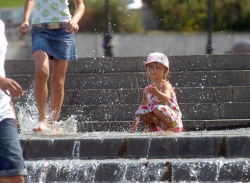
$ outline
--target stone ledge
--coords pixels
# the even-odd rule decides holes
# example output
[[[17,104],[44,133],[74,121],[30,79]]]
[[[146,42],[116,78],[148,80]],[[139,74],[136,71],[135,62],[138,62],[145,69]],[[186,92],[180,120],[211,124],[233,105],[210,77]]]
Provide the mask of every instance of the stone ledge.
[[[65,90],[65,98],[63,104],[66,105],[92,105],[125,104],[139,104],[142,98],[143,88],[121,88],[119,89],[79,89]],[[230,102],[250,102],[250,94],[249,96],[250,87],[246,86],[235,87],[229,86],[222,86],[220,87],[176,87],[175,90],[177,94],[177,98],[179,103],[207,103]],[[25,91],[25,95],[20,98],[13,99],[14,102],[23,103],[27,101],[27,91]]]
[[[223,54],[219,55],[193,55],[173,56],[169,56],[170,64],[170,71],[193,71],[200,70],[204,71],[217,70],[250,70],[250,65],[249,54]],[[68,73],[92,73],[115,72],[132,72],[130,71],[144,72],[145,70],[143,63],[146,59],[146,57],[109,57],[107,58],[80,58],[79,61],[70,62],[68,69]],[[5,63],[6,74],[10,75],[17,74],[34,74],[34,63],[33,59],[24,59],[22,60],[7,60]],[[51,61],[51,66],[53,65]]]
[[[145,72],[121,72],[119,73],[76,73],[67,75],[65,81],[65,90],[69,90],[94,89],[105,89],[138,88],[144,88],[148,83],[148,81]],[[175,72],[171,72],[170,82],[172,83],[174,87],[201,87],[230,86],[250,86],[250,70],[237,70],[235,71],[227,70],[224,71],[195,71]],[[22,86],[24,90],[30,89],[30,86],[34,83],[35,75],[6,75],[15,80]],[[93,82],[88,82],[90,80]]]
[[[250,119],[216,119],[212,120],[183,120],[184,131],[188,131],[215,130],[227,130],[234,129],[245,128],[250,126]],[[104,131],[115,132],[129,132],[132,122],[133,121],[78,121],[78,131],[83,133],[90,132],[100,132]],[[146,129],[146,126],[142,123],[140,123],[138,127],[138,132],[140,132]]]
[[[155,160],[132,160],[128,159],[124,160],[114,160],[110,159],[104,160],[81,160],[45,161],[25,161],[29,175],[26,179],[27,182],[37,182],[41,181],[46,182],[121,182],[139,182],[163,181],[170,182],[189,181],[196,182],[230,182],[234,181],[241,182],[249,182],[250,178],[250,159],[227,159],[219,158],[217,159],[183,159],[171,160],[167,159]]]
[[[90,137],[78,135],[78,138],[63,138],[58,137],[42,138],[44,137],[36,138],[24,138],[20,139],[23,149],[23,155],[26,160],[57,159],[82,159],[129,158],[137,159],[138,158],[158,159],[167,158],[216,158],[220,157],[231,158],[250,158],[250,139],[249,135],[242,135],[238,134],[237,136],[228,134],[227,133],[219,135],[205,135],[213,133],[204,132],[204,134],[196,132],[190,133],[189,132],[178,134],[158,132],[157,134],[155,133],[141,134],[137,137],[136,134],[121,134],[117,133],[114,137],[102,136]]]

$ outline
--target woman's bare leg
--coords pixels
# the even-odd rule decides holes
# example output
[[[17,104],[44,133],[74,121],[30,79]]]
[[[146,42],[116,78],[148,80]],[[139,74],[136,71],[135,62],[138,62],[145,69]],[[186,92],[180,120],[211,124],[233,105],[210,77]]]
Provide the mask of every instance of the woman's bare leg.
[[[42,123],[33,129],[35,130],[33,131],[40,131],[44,130],[47,117],[46,112],[46,105],[48,94],[48,88],[47,83],[49,76],[49,58],[48,54],[43,51],[38,50],[40,51],[34,51],[35,70],[36,75],[35,80],[35,96],[37,105],[38,113],[38,121]]]
[[[0,178],[0,183],[24,183],[24,177],[22,176],[8,176],[10,177],[6,177]]]
[[[49,119],[50,122],[54,122],[58,120],[61,108],[64,98],[64,88],[66,72],[68,67],[68,61],[64,61],[56,59],[54,59],[54,63],[52,77],[50,81],[51,92],[50,105],[50,109],[51,113]]]

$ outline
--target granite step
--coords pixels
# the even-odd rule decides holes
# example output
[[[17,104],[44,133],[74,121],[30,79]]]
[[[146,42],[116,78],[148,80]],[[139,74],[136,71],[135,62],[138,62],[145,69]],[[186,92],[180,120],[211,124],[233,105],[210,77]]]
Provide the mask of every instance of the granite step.
[[[233,129],[239,127],[245,127],[249,126],[249,114],[250,102],[220,102],[216,103],[179,103],[180,108],[183,114],[183,124],[185,130],[196,130],[229,129]],[[101,129],[104,131],[115,131],[115,127],[119,131],[128,131],[131,125],[131,123],[134,117],[134,114],[139,104],[110,104],[84,105],[63,105],[61,111],[60,120],[64,121],[71,117],[78,121],[78,131],[82,132],[89,131],[98,131]],[[16,111],[20,111],[18,103],[15,103]],[[25,107],[21,107],[21,110],[25,109],[29,111],[30,106]],[[141,129],[146,128],[142,124]],[[31,103],[32,110],[34,104]],[[27,103],[28,106],[30,103]]]
[[[173,56],[169,56],[170,64],[170,71],[200,71],[223,70],[250,70],[250,59],[248,54],[225,54],[223,55],[193,55]],[[144,62],[146,59],[146,57],[109,57],[107,58],[81,58],[77,61],[70,62],[67,72],[70,73],[88,73],[125,72],[145,72]],[[33,59],[24,59],[22,60],[6,60],[5,65],[6,74],[10,75],[19,74],[34,74],[34,63]],[[53,62],[50,62],[51,66],[53,65]]]
[[[167,182],[193,181],[204,182],[248,182],[250,177],[249,156],[250,156],[249,145],[250,141],[249,137],[250,129],[239,129],[237,130],[220,131],[184,132],[179,134],[158,132],[159,133],[136,133],[132,134],[128,133],[95,133],[73,134],[69,135],[61,134],[41,134],[20,136],[20,140],[23,150],[23,154],[29,175],[26,179],[27,182],[73,182],[77,183],[84,182],[133,182],[137,181],[142,182],[162,181]]]
[[[65,96],[63,104],[66,105],[88,105],[111,104],[139,104],[142,99],[143,88],[121,88],[119,89],[77,89],[65,90]],[[176,87],[175,89],[177,97],[179,103],[206,103],[229,102],[250,102],[250,97],[249,93],[250,89],[250,86],[221,86],[223,87],[217,86],[219,87]],[[18,99],[13,99],[17,103],[24,103],[28,101],[26,100],[33,99],[27,94],[32,92],[27,90],[24,96]]]
[[[149,82],[146,76],[145,72],[124,72],[122,73],[95,73],[69,74],[66,76],[65,87],[66,90],[75,89],[110,89],[133,88],[135,89],[140,88],[144,88]],[[171,72],[169,80],[172,83],[173,87],[204,87],[227,86],[250,86],[250,70],[226,70],[224,71],[195,71],[175,72]],[[15,80],[23,86],[24,90],[30,89],[30,88],[34,83],[35,75],[6,75]]]
[[[25,161],[29,175],[26,179],[26,182],[70,182],[74,183],[91,182],[99,183],[108,182],[249,182],[250,178],[250,159],[248,158],[227,159],[223,158],[208,158],[202,159],[196,158],[198,159],[154,159],[146,160],[148,159],[130,160],[127,159],[123,160],[118,159],[94,160],[53,160]]]
[[[130,120],[134,118],[134,114],[139,104],[105,104],[103,105],[66,105],[62,106],[61,115],[61,119],[66,119],[71,116],[75,116],[78,121],[107,121],[112,120],[110,121]],[[223,119],[249,119],[249,114],[250,102],[241,102],[235,103],[237,102],[231,103],[227,102],[225,103],[201,103],[203,104],[195,103],[187,103],[185,104],[179,103],[180,108],[183,114],[183,120],[200,120]]]
[[[142,90],[148,83],[143,62],[147,57],[107,58],[83,58],[76,62],[70,62],[67,74],[65,86],[66,91],[60,119],[65,120],[73,116],[77,119],[78,133],[44,132],[40,133],[20,134],[20,140],[26,165],[29,172],[26,182],[146,182],[154,181],[161,182],[248,182],[250,178],[250,156],[249,145],[250,141],[249,118],[250,99],[248,94],[250,85],[250,57],[246,54],[233,54],[231,55],[206,55],[184,56],[169,56],[171,70],[169,79],[175,88],[183,116],[184,132],[180,133],[168,133],[164,132],[152,133],[128,133],[135,112],[141,99]],[[25,90],[25,95],[22,99],[14,100],[18,104],[34,105],[34,99],[29,102],[34,82],[34,64],[33,59],[28,60],[13,60],[5,62],[6,74],[19,82]],[[139,130],[145,129],[144,125],[140,123]]]
[[[250,119],[216,119],[214,120],[183,120],[183,123],[184,131],[201,131],[220,130],[228,130],[233,129],[246,128],[250,127]],[[86,133],[89,132],[129,132],[129,131],[131,127],[132,121],[78,121],[77,126],[78,132]],[[148,128],[142,123],[140,123],[138,127],[138,132],[141,132]]]
[[[25,160],[40,160],[89,159],[139,159],[143,158],[150,159],[161,159],[170,158],[168,159],[184,158],[188,159],[193,158],[225,158],[229,159],[236,158],[250,158],[250,145],[249,128],[245,129],[218,131],[185,132],[179,133],[168,132],[146,133],[142,133],[138,132],[134,133],[99,132],[71,134],[60,132],[49,133],[44,132],[39,134],[21,135],[20,138],[21,145],[23,149],[23,155]]]

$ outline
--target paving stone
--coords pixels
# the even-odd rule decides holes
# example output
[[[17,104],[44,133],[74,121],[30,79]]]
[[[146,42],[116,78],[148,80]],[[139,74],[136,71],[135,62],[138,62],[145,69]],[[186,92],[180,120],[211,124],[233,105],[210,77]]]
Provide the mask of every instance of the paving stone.
[[[124,139],[121,138],[117,139],[113,138],[111,139],[80,139],[80,153],[79,151],[80,156],[79,157],[84,159],[93,158],[101,159],[104,158],[120,158],[124,156],[124,151],[125,153],[126,147],[124,150]]]
[[[247,119],[249,118],[249,112],[250,104],[249,102],[245,103],[235,102],[233,103],[223,103],[220,105],[219,114],[219,119]],[[240,115],[240,118],[239,117]]]
[[[250,100],[250,94],[249,96],[250,87],[246,86],[242,87],[233,87],[233,98],[232,102],[249,102]]]
[[[172,71],[203,70],[203,71],[210,70],[250,70],[249,59],[249,54],[225,54],[223,55],[196,55],[168,56],[170,61],[170,67]],[[68,73],[91,73],[95,72],[99,73],[108,72],[130,72],[135,70],[143,72],[145,70],[143,62],[146,60],[146,57],[108,57],[106,58],[81,58],[77,61],[71,62],[68,68]],[[7,60],[5,63],[5,70],[8,75],[25,73],[26,74],[34,74],[34,63],[33,59],[26,59],[22,60]],[[53,66],[53,62],[50,62],[50,66]],[[235,64],[235,60],[237,60],[237,64]],[[123,64],[121,69],[121,63]]]
[[[249,158],[250,156],[250,140],[249,136],[242,136],[244,137],[238,136],[233,136],[228,138],[227,139],[227,156],[231,158],[237,158],[242,157]]]
[[[148,156],[148,152],[150,147],[150,141],[152,141],[148,138],[143,138],[137,137],[139,138],[128,138],[127,141],[127,147],[126,151],[128,159],[129,158],[144,158]]]
[[[143,158],[153,159],[170,158],[216,158],[220,157],[231,158],[249,158],[250,155],[249,150],[249,145],[250,141],[248,135],[237,136],[228,134],[222,135],[224,134],[218,135],[208,136],[197,133],[193,133],[193,135],[187,136],[169,136],[166,132],[166,136],[153,137],[151,133],[138,136],[131,134],[131,136],[121,136],[121,138],[118,133],[110,137],[98,136],[98,135],[78,138],[58,138],[50,139],[50,138],[26,139],[27,143],[23,137],[21,140],[25,160],[58,159],[95,159],[130,158],[134,159]]]

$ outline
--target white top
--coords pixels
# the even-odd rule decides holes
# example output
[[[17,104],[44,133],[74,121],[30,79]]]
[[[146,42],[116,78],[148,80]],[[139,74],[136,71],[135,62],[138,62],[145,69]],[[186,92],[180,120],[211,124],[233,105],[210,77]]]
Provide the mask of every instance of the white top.
[[[15,115],[10,104],[10,97],[5,94],[1,89],[0,91],[0,121],[1,121],[6,118],[15,118]],[[8,45],[5,35],[5,26],[1,19],[0,22],[0,75],[1,77],[5,77],[5,73],[4,66],[5,56],[7,48],[7,43]]]
[[[71,19],[71,15],[68,6],[68,0],[35,0],[35,2],[32,15],[32,24],[38,24],[48,22],[63,22]]]

